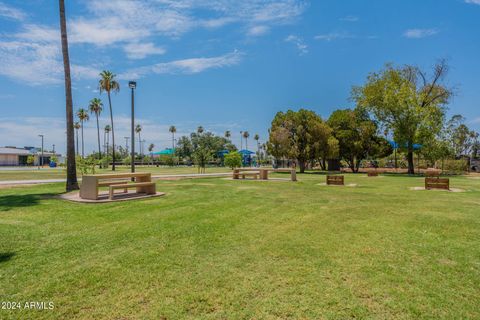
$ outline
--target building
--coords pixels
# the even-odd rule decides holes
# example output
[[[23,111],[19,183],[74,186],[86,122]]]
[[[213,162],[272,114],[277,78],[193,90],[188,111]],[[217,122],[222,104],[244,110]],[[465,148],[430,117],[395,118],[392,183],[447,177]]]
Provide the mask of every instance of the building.
[[[42,158],[42,153],[39,149],[32,147],[28,147],[20,148],[9,146],[4,147],[0,147],[0,166],[26,166],[28,161],[29,156],[34,156],[34,161],[33,165],[37,166],[41,164],[45,165],[49,165],[51,157],[55,155],[57,158],[59,163],[62,163],[64,159],[61,155],[56,153],[50,152],[44,150]]]

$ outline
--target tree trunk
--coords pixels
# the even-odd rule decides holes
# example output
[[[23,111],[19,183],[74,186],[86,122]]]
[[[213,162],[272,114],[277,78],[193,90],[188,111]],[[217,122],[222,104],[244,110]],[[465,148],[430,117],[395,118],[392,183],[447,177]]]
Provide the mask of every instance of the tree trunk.
[[[79,133],[77,128],[76,130],[76,153],[78,156],[79,152]]]
[[[82,120],[81,126],[82,142],[82,158],[84,158],[84,133],[83,122]]]
[[[301,160],[298,160],[300,171],[300,173],[304,173],[305,171],[305,161]]]
[[[102,158],[101,149],[100,135],[99,130],[99,124],[98,113],[96,113],[97,129],[98,148],[99,153],[99,157],[100,159]]]
[[[115,144],[114,133],[113,114],[111,100],[110,91],[107,91],[108,98],[109,102],[109,107],[111,122],[112,141],[112,171],[115,171]]]
[[[66,105],[66,112],[67,150],[67,169],[66,192],[79,189],[76,172],[75,149],[75,142],[73,122],[73,102],[71,86],[71,80],[70,65],[68,47],[66,20],[65,7],[64,0],[59,0],[60,27],[61,31],[61,39],[64,70],[65,85]]]
[[[408,160],[408,174],[414,174],[414,166],[413,151],[413,147],[412,143],[409,142],[408,145],[407,162]]]

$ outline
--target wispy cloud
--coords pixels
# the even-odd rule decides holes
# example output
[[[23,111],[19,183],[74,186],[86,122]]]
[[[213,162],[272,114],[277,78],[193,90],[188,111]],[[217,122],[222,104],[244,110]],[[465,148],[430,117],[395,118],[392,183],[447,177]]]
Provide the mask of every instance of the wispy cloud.
[[[150,74],[193,74],[205,71],[211,69],[221,68],[235,65],[239,63],[243,54],[239,51],[235,51],[224,55],[213,57],[192,58],[160,63],[149,66],[146,66],[129,70],[119,75],[119,78],[124,79],[138,79]]]
[[[12,7],[8,5],[3,2],[0,2],[0,17],[6,18],[14,20],[22,21],[27,17],[26,13],[19,9]]]
[[[292,43],[295,44],[296,47],[299,52],[300,55],[303,55],[308,53],[308,47],[305,43],[303,39],[295,35],[289,35],[283,40],[286,42]]]
[[[342,33],[332,32],[334,33],[322,34],[318,35],[314,37],[314,39],[319,40],[325,41],[329,41],[345,39],[350,39],[355,38],[357,37],[353,35],[348,33]]]
[[[343,17],[339,19],[340,21],[349,22],[355,22],[359,21],[359,17],[353,15],[349,15],[344,17]]]
[[[465,3],[472,4],[480,5],[480,0],[465,0]]]
[[[133,59],[142,59],[150,55],[161,55],[165,53],[166,51],[165,49],[160,47],[156,47],[154,43],[150,42],[146,42],[148,43],[130,43],[124,46],[124,50],[127,55],[128,58]]]
[[[267,26],[260,25],[258,26],[254,26],[248,29],[248,30],[247,34],[250,36],[260,36],[264,35],[269,32],[270,28]]]
[[[409,29],[404,32],[403,36],[407,38],[414,39],[418,39],[433,36],[439,33],[440,32],[436,29]]]
[[[246,30],[246,35],[258,37],[267,33],[275,26],[291,23],[302,14],[307,5],[305,0],[245,0],[241,1],[221,0],[151,0],[137,1],[111,0],[106,2],[102,0],[87,0],[83,2],[88,12],[81,16],[71,16],[69,20],[69,41],[72,48],[81,45],[100,47],[100,50],[122,50],[127,58],[138,60],[154,55],[162,55],[167,51],[162,44],[166,38],[178,39],[187,32],[200,28],[210,29],[219,28],[231,24],[238,24],[241,30]],[[6,17],[21,21],[19,31],[0,39],[0,55],[2,59],[0,66],[0,74],[20,82],[32,85],[44,85],[61,83],[63,71],[58,27],[32,23],[24,12],[0,1],[0,17]],[[226,55],[207,58],[194,57],[123,71],[123,74],[137,73],[140,77],[150,73],[163,73],[188,74],[201,72],[210,69],[229,66],[239,63],[241,55],[238,51]],[[102,66],[82,65],[77,63],[72,65],[74,80],[96,78]],[[213,18],[205,19],[206,13]]]

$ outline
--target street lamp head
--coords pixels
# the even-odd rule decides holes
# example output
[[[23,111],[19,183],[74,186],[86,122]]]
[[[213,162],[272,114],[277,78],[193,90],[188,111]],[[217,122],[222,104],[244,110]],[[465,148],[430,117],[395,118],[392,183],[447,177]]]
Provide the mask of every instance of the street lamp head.
[[[134,81],[129,81],[128,86],[130,87],[128,88],[135,89],[136,87],[136,82]]]

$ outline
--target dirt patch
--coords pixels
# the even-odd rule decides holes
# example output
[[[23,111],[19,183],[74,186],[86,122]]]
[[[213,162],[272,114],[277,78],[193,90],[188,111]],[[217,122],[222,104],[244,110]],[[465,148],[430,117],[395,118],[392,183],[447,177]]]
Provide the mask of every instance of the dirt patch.
[[[2,184],[1,186],[0,184],[0,189],[8,189],[15,188],[30,187],[38,185],[39,184]]]
[[[435,191],[452,192],[466,192],[466,190],[458,188],[450,188],[450,190],[436,189],[431,189],[427,191]],[[425,187],[411,187],[408,189],[415,191],[419,191],[426,190]]]
[[[318,183],[320,184],[316,184],[320,186],[337,187],[357,187],[358,185],[359,184],[349,183],[351,184],[339,185],[328,185],[325,183]]]

